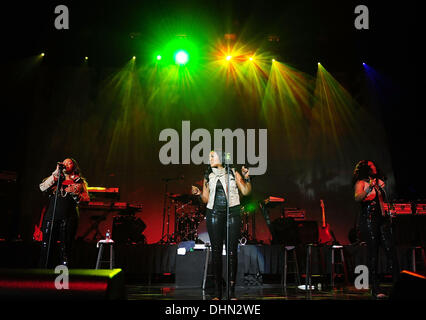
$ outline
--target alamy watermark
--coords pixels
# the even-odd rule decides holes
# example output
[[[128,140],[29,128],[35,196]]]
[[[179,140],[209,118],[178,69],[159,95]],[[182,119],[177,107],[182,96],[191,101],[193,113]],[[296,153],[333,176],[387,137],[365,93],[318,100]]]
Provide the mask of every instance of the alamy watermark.
[[[55,274],[59,274],[55,279],[54,283],[57,290],[69,289],[69,270],[67,266],[63,265],[57,265],[55,269]]]
[[[357,265],[354,270],[356,274],[360,274],[355,278],[354,284],[355,288],[359,290],[366,289],[370,288],[369,287],[369,271],[367,266],[363,265]]]
[[[65,5],[59,5],[55,7],[54,13],[57,14],[56,19],[55,17],[54,24],[55,28],[59,30],[64,29],[69,29],[69,11],[67,6]]]
[[[65,5],[59,5],[55,7],[54,13],[57,15],[54,21],[54,25],[56,29],[60,30],[65,29],[69,29],[69,8]],[[359,30],[365,29],[369,29],[369,8],[365,5],[357,5],[355,8],[354,13],[357,14],[354,23],[355,28]]]
[[[359,5],[355,7],[354,14],[358,14],[355,19],[354,21],[354,25],[357,30],[369,29],[369,11],[367,6],[365,5]]]
[[[182,121],[182,126],[181,137],[177,130],[170,128],[164,129],[160,132],[159,141],[167,142],[159,149],[159,160],[163,165],[176,164],[205,164],[209,164],[209,153],[213,150],[223,150],[231,155],[230,163],[235,164],[232,150],[236,150],[236,164],[248,164],[255,167],[249,167],[250,171],[250,175],[261,175],[265,173],[267,169],[267,129],[247,129],[246,132],[240,128],[233,130],[229,129],[214,129],[213,134],[213,140],[210,132],[206,129],[201,128],[195,129],[191,134],[190,121]],[[198,142],[198,143],[191,148],[191,142]],[[256,131],[258,131],[258,140],[256,144]],[[225,148],[223,149],[222,142],[224,138],[225,144]],[[258,145],[258,154],[256,154],[256,145]],[[236,142],[236,149],[235,147],[234,142]]]

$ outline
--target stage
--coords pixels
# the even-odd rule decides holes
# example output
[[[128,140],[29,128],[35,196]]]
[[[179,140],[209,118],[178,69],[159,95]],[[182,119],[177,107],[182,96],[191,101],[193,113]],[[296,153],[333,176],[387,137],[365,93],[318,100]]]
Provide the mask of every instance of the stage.
[[[193,1],[125,1],[87,4],[60,4],[50,1],[9,4],[3,22],[5,49],[2,53],[2,100],[4,125],[0,129],[0,145],[5,155],[0,160],[0,292],[8,287],[19,296],[21,280],[34,290],[31,294],[36,297],[41,274],[52,298],[62,297],[52,286],[55,267],[69,259],[68,269],[78,278],[70,281],[85,290],[70,289],[67,296],[79,299],[86,289],[102,289],[88,292],[89,298],[134,301],[190,300],[196,303],[211,300],[213,275],[210,247],[201,245],[208,226],[212,242],[225,226],[212,227],[208,209],[215,209],[217,178],[227,191],[226,206],[240,206],[241,228],[233,223],[239,238],[236,295],[240,301],[364,301],[373,299],[368,289],[356,286],[361,270],[377,257],[367,257],[366,240],[375,251],[375,239],[386,236],[386,245],[394,240],[400,269],[420,275],[421,282],[426,271],[426,186],[424,176],[422,117],[418,117],[418,59],[414,56],[420,38],[415,27],[416,2],[395,5],[346,1]],[[396,285],[382,246],[379,250],[378,271],[385,294],[392,295]],[[38,270],[42,232],[45,241],[50,231],[48,244],[62,242],[62,262],[57,248],[52,248],[49,268]],[[383,216],[392,215],[390,233],[386,219],[378,219],[379,226],[367,237],[360,240],[365,218],[372,219],[379,208]],[[396,297],[416,297],[417,280],[404,279]],[[101,258],[98,241],[111,235],[114,245],[108,242]],[[312,291],[302,287],[311,278]],[[165,303],[159,310],[166,316]]]
[[[261,286],[254,287],[248,286],[238,286],[236,289],[236,296],[238,300],[250,300],[273,301],[287,300],[291,301],[302,300],[315,300],[319,301],[328,300],[332,301],[343,300],[354,300],[359,301],[374,300],[368,290],[359,290],[352,286],[341,286],[334,290],[313,290],[310,292],[293,286],[288,286],[286,291],[278,284],[264,284]],[[152,285],[138,285],[134,284],[126,285],[127,299],[132,301],[147,300],[211,300],[213,296],[211,290],[203,290],[199,288],[179,288],[173,283],[164,283]],[[380,287],[390,296],[392,289],[392,283],[386,283]]]
[[[339,250],[335,252],[335,269],[336,273],[334,287],[331,287],[332,245],[312,246],[312,262],[311,272],[312,290],[305,290],[307,246],[301,245],[286,248],[296,252],[299,283],[297,281],[296,271],[293,256],[288,255],[287,286],[283,286],[284,254],[285,245],[240,245],[236,295],[239,300],[367,300],[372,299],[368,290],[355,288],[355,266],[367,264],[367,251],[365,245],[350,245],[342,246],[347,274],[345,279],[343,266],[338,264],[341,258]],[[114,267],[122,270],[126,292],[124,299],[132,300],[210,300],[212,292],[211,254],[206,274],[205,269],[207,249],[199,245],[195,246],[191,241],[178,244],[114,245]],[[0,269],[31,269],[37,266],[39,243],[7,242],[0,242],[0,255],[9,259],[1,259]],[[72,263],[69,269],[95,269],[98,251],[95,243],[82,242],[77,241],[74,246]],[[397,253],[400,269],[414,271],[412,246],[397,246]],[[383,290],[390,295],[393,287],[391,276],[388,272],[384,252],[380,251],[379,269]],[[422,273],[426,269],[419,248],[417,246],[415,265],[416,271]],[[109,265],[100,265],[102,269],[109,268]],[[108,260],[108,254],[104,257]]]

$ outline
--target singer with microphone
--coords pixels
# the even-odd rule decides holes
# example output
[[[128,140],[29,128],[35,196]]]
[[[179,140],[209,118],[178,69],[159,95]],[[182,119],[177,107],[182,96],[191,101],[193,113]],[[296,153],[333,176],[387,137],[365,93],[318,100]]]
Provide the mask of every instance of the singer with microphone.
[[[56,265],[58,261],[50,261],[51,256],[54,251],[54,245],[59,241],[59,264],[68,266],[71,248],[77,229],[79,217],[78,206],[79,202],[86,202],[90,201],[86,182],[76,161],[71,158],[67,158],[62,162],[58,162],[55,171],[39,185],[41,191],[49,195],[49,203],[43,218],[42,227],[42,239],[39,263],[39,268],[48,268]]]
[[[354,188],[354,199],[361,204],[361,209],[358,224],[361,236],[367,245],[368,255],[368,264],[370,279],[370,284],[371,292],[374,298],[381,299],[387,297],[380,291],[378,279],[378,266],[379,248],[380,244],[383,246],[389,266],[393,275],[393,282],[395,282],[399,274],[399,267],[394,243],[392,235],[390,214],[384,210],[384,199],[386,198],[384,176],[373,161],[361,160],[357,164],[354,170],[352,181]]]
[[[235,285],[238,261],[238,240],[240,236],[241,225],[240,208],[240,192],[243,196],[250,195],[252,188],[248,168],[242,167],[241,174],[233,168],[229,168],[229,178],[227,173],[225,161],[226,154],[221,151],[211,151],[209,155],[209,165],[205,172],[202,191],[196,186],[192,186],[192,194],[200,196],[202,202],[207,203],[206,216],[206,222],[212,250],[212,260],[215,279],[215,289],[214,300],[218,300],[222,299],[222,272],[223,268],[222,263],[222,253],[223,245],[226,239],[227,229],[227,209],[229,201],[229,248],[225,248],[229,251],[229,260],[230,298],[235,300]],[[227,190],[228,182],[229,180],[229,190]]]

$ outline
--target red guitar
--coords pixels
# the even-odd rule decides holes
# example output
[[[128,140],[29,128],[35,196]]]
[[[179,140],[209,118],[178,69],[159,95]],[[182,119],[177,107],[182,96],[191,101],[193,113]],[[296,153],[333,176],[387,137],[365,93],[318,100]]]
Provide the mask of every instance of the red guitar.
[[[35,225],[33,236],[33,240],[39,242],[41,242],[43,237],[43,234],[41,230],[42,226],[43,218],[46,210],[46,206],[44,206],[42,210],[40,220],[38,225]]]
[[[321,198],[320,202],[322,210],[322,224],[319,228],[319,243],[322,244],[330,244],[334,242],[337,242],[332,231],[331,232],[330,226],[326,221],[325,212],[325,208],[323,200]]]

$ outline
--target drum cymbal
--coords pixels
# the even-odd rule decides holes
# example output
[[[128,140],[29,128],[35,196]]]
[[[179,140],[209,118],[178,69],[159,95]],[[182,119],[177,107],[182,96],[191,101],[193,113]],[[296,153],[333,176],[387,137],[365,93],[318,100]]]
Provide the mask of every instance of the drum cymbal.
[[[189,194],[172,194],[174,195],[170,195],[170,199],[171,198],[176,201],[181,202],[192,202],[197,201],[197,196]]]

